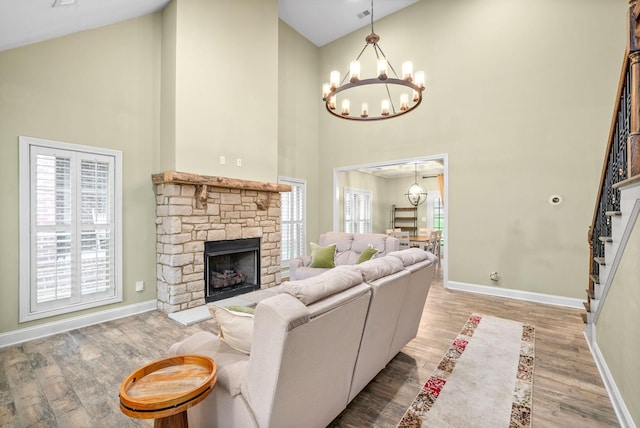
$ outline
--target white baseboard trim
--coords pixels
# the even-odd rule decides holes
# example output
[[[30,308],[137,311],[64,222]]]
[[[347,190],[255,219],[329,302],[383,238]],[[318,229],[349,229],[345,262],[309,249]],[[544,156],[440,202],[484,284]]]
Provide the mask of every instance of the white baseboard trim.
[[[156,299],[116,308],[52,322],[44,324],[12,331],[5,333],[0,333],[0,348],[68,331],[124,317],[154,310],[158,307]]]
[[[590,350],[594,358],[596,365],[604,384],[612,403],[615,413],[622,428],[637,428],[617,386],[605,360],[595,340],[596,336],[594,324],[588,324],[585,330],[585,337]]]
[[[579,299],[533,292],[494,287],[453,281],[449,281],[445,285],[446,289],[463,291],[508,298],[565,307],[580,309],[584,309],[583,300]]]

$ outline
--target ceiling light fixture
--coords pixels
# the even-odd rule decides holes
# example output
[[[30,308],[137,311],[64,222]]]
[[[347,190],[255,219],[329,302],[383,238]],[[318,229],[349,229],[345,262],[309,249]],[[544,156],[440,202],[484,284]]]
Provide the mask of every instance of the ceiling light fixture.
[[[417,182],[417,164],[415,164],[415,182],[410,185],[405,195],[410,203],[414,206],[417,206],[425,202],[427,198],[427,193]]]
[[[330,75],[330,82],[323,85],[322,98],[328,112],[337,117],[345,119],[362,121],[387,119],[399,116],[415,109],[422,102],[422,92],[425,88],[425,72],[417,71],[414,76],[412,63],[408,61],[402,64],[402,78],[399,77],[378,43],[380,38],[374,31],[374,25],[373,0],[371,0],[371,33],[365,39],[366,43],[355,60],[351,63],[349,71],[340,81],[340,72],[332,71]],[[377,71],[376,77],[360,80],[361,67],[360,58],[370,45],[374,53],[376,61],[372,61]],[[351,115],[351,102],[346,96],[348,92],[351,97],[362,101],[360,115]],[[379,115],[371,114],[368,101],[373,97],[381,97]],[[397,110],[393,101],[392,92],[396,92],[395,96],[399,98],[399,109]],[[341,92],[341,109],[336,112],[337,96]],[[344,82],[349,75],[349,82]],[[389,75],[390,70],[393,76]]]

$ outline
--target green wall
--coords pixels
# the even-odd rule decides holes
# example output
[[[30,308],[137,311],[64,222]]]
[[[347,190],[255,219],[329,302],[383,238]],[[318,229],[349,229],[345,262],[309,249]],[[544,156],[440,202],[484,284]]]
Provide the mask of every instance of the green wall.
[[[123,304],[108,307],[122,306],[155,299],[155,200],[150,176],[159,169],[159,106],[161,17],[158,13],[113,25],[19,48],[0,52],[0,176],[3,192],[2,220],[0,224],[0,258],[3,281],[0,290],[0,333],[104,309],[96,309],[26,323],[18,324],[19,237],[18,232],[18,136],[22,135],[118,150],[123,152]],[[145,281],[145,291],[135,292],[135,281]]]
[[[412,59],[415,70],[425,70],[428,82],[421,107],[401,118],[375,123],[363,123],[341,120],[327,114],[320,115],[320,230],[331,230],[332,170],[337,167],[440,154],[449,155],[448,246],[449,281],[493,286],[488,273],[499,271],[502,287],[584,299],[588,253],[586,235],[591,218],[625,45],[627,1],[574,0],[474,1],[427,0],[419,2],[377,22],[374,30],[381,36],[380,45],[397,69],[404,60]],[[360,50],[369,31],[368,27],[320,48],[321,85],[332,69],[345,70]],[[555,193],[565,197],[561,206],[550,206],[547,198]]]
[[[278,120],[278,175],[307,180],[307,240],[316,242],[320,233],[319,226],[319,178],[318,174],[319,162],[319,129],[318,118],[322,105],[319,99],[317,84],[320,80],[319,69],[319,49],[280,19],[279,23],[278,46]]]

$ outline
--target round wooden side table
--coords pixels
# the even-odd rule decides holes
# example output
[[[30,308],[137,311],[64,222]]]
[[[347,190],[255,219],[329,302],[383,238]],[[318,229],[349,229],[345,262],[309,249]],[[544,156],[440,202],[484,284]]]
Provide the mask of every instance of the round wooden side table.
[[[126,378],[121,385],[119,393],[121,411],[129,417],[145,419],[155,418],[154,427],[159,428],[171,427],[176,428],[188,427],[187,409],[197,404],[209,395],[215,386],[217,369],[215,361],[207,356],[188,354],[159,359],[137,369]]]

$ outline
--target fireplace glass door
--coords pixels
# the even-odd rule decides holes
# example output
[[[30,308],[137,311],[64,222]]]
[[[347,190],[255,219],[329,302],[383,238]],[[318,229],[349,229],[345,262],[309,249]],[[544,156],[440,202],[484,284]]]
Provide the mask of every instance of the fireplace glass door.
[[[205,300],[209,302],[227,298],[253,291],[260,288],[260,238],[255,238],[218,241],[211,241],[205,242]]]

